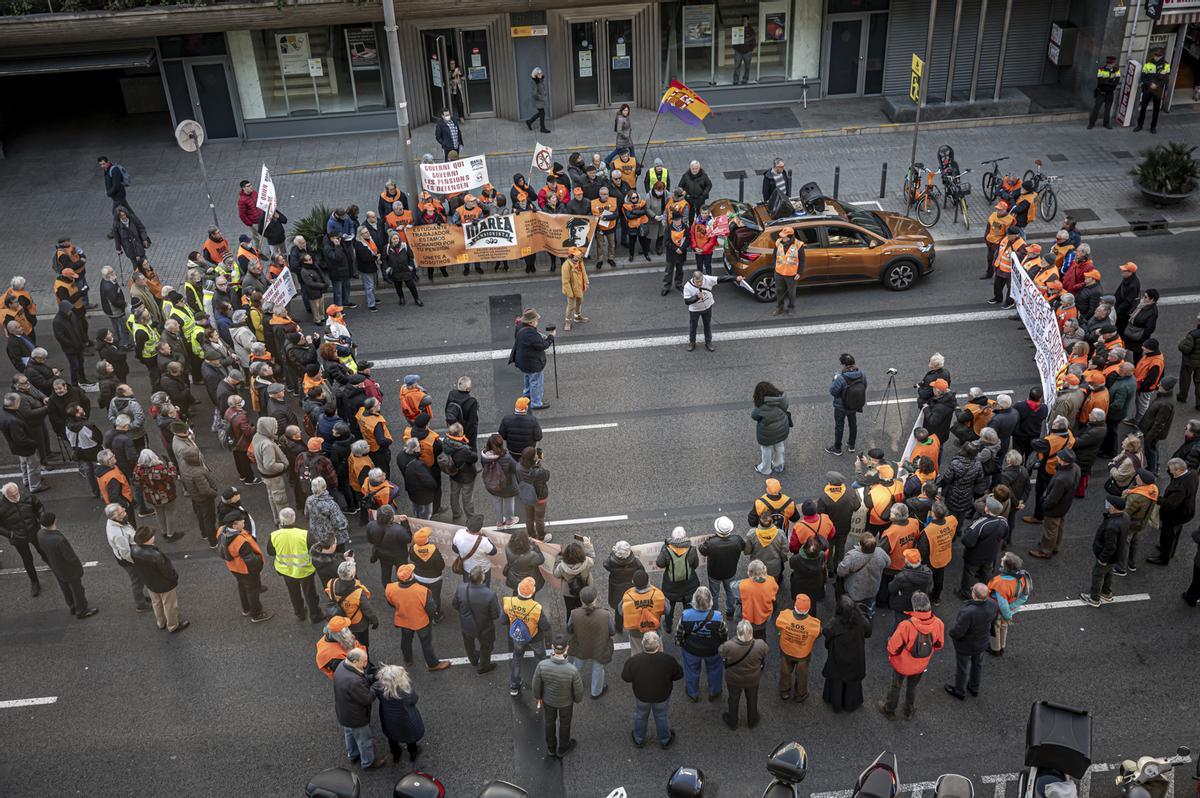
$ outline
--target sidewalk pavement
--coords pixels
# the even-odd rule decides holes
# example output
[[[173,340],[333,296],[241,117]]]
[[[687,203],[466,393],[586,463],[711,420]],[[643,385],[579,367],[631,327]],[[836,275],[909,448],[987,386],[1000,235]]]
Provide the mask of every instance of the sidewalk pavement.
[[[134,178],[128,201],[141,217],[153,242],[150,257],[165,282],[181,282],[187,253],[198,248],[211,221],[196,159],[163,133],[162,120],[140,122],[124,116],[105,126],[40,133],[36,141],[16,142],[0,165],[0,196],[10,220],[0,258],[0,281],[24,273],[39,304],[51,313],[49,262],[57,237],[69,236],[88,253],[90,283],[98,286],[100,266],[116,263],[113,243],[106,238],[111,216],[95,157],[102,153],[123,164]],[[761,200],[760,171],[782,156],[794,173],[793,189],[811,180],[842,200],[903,212],[902,181],[911,152],[912,126],[886,123],[878,97],[790,106],[758,114],[754,108],[719,111],[713,127],[781,123],[800,125],[711,134],[662,114],[655,127],[648,157],[663,159],[675,183],[695,158],[713,180],[712,199],[738,196],[738,180],[725,175],[746,171],[746,201]],[[945,214],[932,233],[943,244],[979,241],[989,208],[979,187],[983,159],[1009,155],[1012,168],[1023,171],[1041,158],[1046,172],[1058,175],[1059,213],[1074,213],[1084,231],[1125,231],[1134,222],[1157,218],[1176,228],[1200,224],[1200,201],[1156,210],[1141,197],[1128,174],[1139,150],[1168,140],[1200,145],[1200,126],[1193,111],[1183,110],[1163,116],[1157,136],[1127,128],[1086,130],[1086,113],[1062,112],[1001,119],[949,121],[921,127],[916,159],[932,164],[939,144],[953,145],[961,168],[971,168],[970,229]],[[264,162],[275,177],[282,212],[293,220],[306,215],[315,204],[373,207],[386,179],[408,182],[395,160],[399,147],[395,134],[360,135],[205,145],[204,154],[219,220],[231,240],[244,231],[236,216],[237,181],[257,178]],[[578,112],[550,122],[552,133],[543,136],[509,120],[468,120],[464,126],[465,154],[489,153],[489,172],[495,186],[507,188],[514,173],[527,173],[535,140],[553,147],[563,164],[572,150],[605,155],[613,148],[611,111]],[[635,109],[632,117],[639,160],[656,115]],[[415,153],[439,152],[429,124],[413,131]],[[1048,238],[1059,224],[1036,222],[1033,235]],[[888,176],[880,197],[881,170],[886,162]]]

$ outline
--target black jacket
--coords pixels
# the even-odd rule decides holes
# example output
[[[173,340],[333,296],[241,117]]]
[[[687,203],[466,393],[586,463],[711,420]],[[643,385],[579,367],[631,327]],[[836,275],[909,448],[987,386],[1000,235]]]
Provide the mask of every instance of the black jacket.
[[[639,559],[632,555],[625,559],[619,559],[610,554],[603,564],[604,569],[608,572],[608,605],[620,611],[623,594],[633,586],[633,580],[636,573],[645,569]]]
[[[471,447],[475,449],[479,423],[479,402],[472,395],[454,388],[449,391],[446,398],[445,413],[447,425],[454,422],[462,423],[464,434],[470,441]]]
[[[62,581],[73,581],[83,578],[83,567],[70,542],[60,531],[43,528],[39,528],[37,535],[37,542],[47,563],[56,578]]]
[[[675,681],[682,679],[684,674],[681,665],[673,656],[662,651],[652,653],[639,653],[627,659],[622,669],[621,677],[623,681],[631,683],[633,693],[638,700],[647,703],[661,703],[669,699]]]
[[[448,475],[451,480],[460,484],[469,484],[474,482],[478,474],[479,455],[469,444],[452,438],[447,435],[440,438],[442,452],[452,459],[457,470],[453,475]]]
[[[305,296],[309,299],[319,299],[329,287],[329,282],[324,273],[316,262],[301,264],[298,270],[298,274]]]
[[[844,542],[849,534],[854,513],[861,507],[861,499],[857,491],[844,486],[827,485],[819,495],[817,500],[818,512],[828,515],[834,525],[835,530],[833,538],[835,541]],[[836,490],[840,487],[841,491]]]
[[[285,226],[288,221],[287,217],[281,212],[277,210],[271,218],[266,224],[263,229],[263,236],[269,244],[277,247],[284,243],[286,236],[286,230]]]
[[[71,354],[82,354],[88,341],[82,317],[73,311],[73,306],[68,302],[62,300],[52,322],[53,333],[55,338],[66,353]]]
[[[686,170],[676,186],[685,190],[686,198],[690,205],[702,205],[706,203],[712,188],[712,182],[702,168],[697,174],[693,175],[690,170]]]
[[[390,561],[396,566],[408,563],[409,559],[409,547],[412,541],[412,534],[411,527],[406,523],[398,523],[394,522],[385,527],[377,520],[373,520],[368,525],[366,531],[366,538],[373,545],[372,560],[383,559]]]
[[[0,495],[0,535],[14,543],[31,543],[35,541],[40,524],[39,519],[44,510],[42,503],[36,496],[22,492],[17,502],[10,501],[6,496]]]
[[[1065,517],[1071,507],[1080,478],[1080,469],[1075,463],[1068,466],[1059,465],[1055,474],[1051,476],[1045,488],[1043,499],[1043,517],[1059,518]]]
[[[1013,433],[1014,437],[1028,439],[1037,438],[1041,433],[1041,428],[1049,412],[1048,406],[1042,401],[1035,410],[1026,400],[1013,404],[1018,413],[1019,421]]]
[[[1087,424],[1080,432],[1072,449],[1076,457],[1076,463],[1082,475],[1090,473],[1107,433],[1105,421]]]
[[[1019,415],[1015,408],[1010,408],[1006,411],[1002,410],[996,410],[987,426],[995,430],[1000,440],[1001,452],[1006,452],[1010,448],[1012,436],[1020,419]]]
[[[1184,460],[1189,470],[1194,471],[1200,468],[1200,435],[1189,440],[1185,438],[1184,442],[1177,448],[1171,457],[1179,458]]]
[[[706,557],[708,578],[716,580],[723,580],[732,578],[736,575],[740,559],[744,549],[744,543],[742,539],[731,535],[726,537],[714,535],[705,540],[698,548],[699,554]]]
[[[1160,520],[1163,525],[1181,525],[1191,520],[1195,514],[1198,482],[1200,478],[1195,470],[1188,470],[1180,477],[1171,479],[1165,488],[1159,500]]]
[[[932,382],[938,379],[944,379],[949,386],[952,382],[950,373],[945,367],[927,371],[917,387],[917,401],[918,407],[922,407],[933,399],[933,395]]]
[[[395,247],[389,245],[385,250],[384,259],[385,277],[396,283],[415,279],[418,271],[414,265],[412,251],[410,247],[406,245]]]
[[[1078,310],[1078,318],[1087,320],[1091,319],[1100,303],[1103,291],[1099,283],[1089,285],[1083,285],[1075,295],[1075,304]]]
[[[178,575],[170,559],[157,546],[137,544],[131,545],[131,553],[134,569],[142,577],[146,587],[150,591],[156,593],[166,593],[176,588],[178,584]]]
[[[1138,428],[1143,434],[1143,441],[1145,445],[1156,444],[1165,439],[1170,430],[1175,411],[1175,404],[1170,393],[1155,396],[1138,422]]]
[[[378,264],[376,255],[368,245],[356,239],[354,243],[355,264],[356,268],[359,273],[375,274],[378,270]]]
[[[0,409],[0,431],[6,440],[13,455],[21,457],[27,457],[37,452],[37,435],[31,431],[30,424],[33,418],[28,419],[18,410]],[[41,413],[36,415],[38,420],[45,417],[46,412],[44,408]]]
[[[763,172],[762,190],[763,202],[768,203],[772,195],[777,190],[777,186],[774,176],[774,166]],[[791,171],[785,168],[783,173],[785,186],[785,195],[790,198],[792,195],[792,176]]]
[[[961,539],[964,548],[963,559],[965,565],[974,565],[995,564],[1001,543],[1006,539],[1009,531],[1006,518],[999,516],[995,517],[985,516],[976,519],[962,535]]]
[[[1135,272],[1124,277],[1113,293],[1115,301],[1114,308],[1122,327],[1128,323],[1129,315],[1137,305],[1141,295],[1140,281]]]
[[[976,493],[976,486],[983,477],[982,467],[977,459],[969,459],[960,453],[954,457],[948,467],[939,474],[937,484],[942,489],[945,503],[951,513],[958,514],[965,512],[972,507]]]
[[[334,672],[333,683],[336,716],[340,725],[350,728],[360,728],[369,726],[371,721],[371,705],[375,698],[369,678],[343,660]]]
[[[546,368],[546,351],[554,341],[552,334],[544,336],[534,327],[520,322],[515,333],[515,340],[513,349],[509,359],[521,372],[529,374],[541,372]]]
[[[529,446],[535,446],[543,437],[542,430],[539,422],[533,415],[514,413],[503,418],[498,430],[499,434],[505,439],[507,450],[517,457]]]
[[[459,585],[452,600],[452,605],[458,613],[463,636],[485,639],[493,638],[495,634],[495,625],[501,614],[500,602],[496,593],[489,587],[464,583]]]
[[[949,438],[951,425],[956,407],[956,398],[952,392],[948,391],[939,397],[934,397],[924,406],[921,424],[944,445]]]
[[[931,568],[924,564],[914,567],[905,567],[895,574],[888,584],[888,605],[890,609],[897,611],[912,611],[912,596],[916,591],[927,593],[933,588],[933,574]]]
[[[352,247],[343,241],[336,247],[327,239],[323,246],[324,266],[331,280],[347,280],[354,276],[353,263],[354,259]]]
[[[992,624],[998,612],[998,607],[990,598],[982,601],[973,600],[965,602],[960,609],[953,626],[948,630],[948,634],[954,641],[956,652],[961,655],[979,655],[989,647],[989,637]]]
[[[459,121],[452,118],[457,129],[457,142],[454,134],[445,120],[439,118],[435,128],[435,139],[444,151],[459,150],[465,145],[461,123]]]
[[[1124,512],[1118,512],[1114,514],[1105,514],[1095,534],[1092,547],[1093,553],[1097,560],[1103,564],[1114,564],[1118,555],[1124,548],[1129,529],[1130,519]]]
[[[118,283],[107,280],[102,280],[100,286],[101,306],[104,313],[109,316],[116,316],[125,317],[127,308],[127,302],[122,288]]]
[[[397,462],[400,467],[403,476],[404,488],[411,501],[415,504],[428,504],[433,502],[439,486],[431,470],[418,456],[410,457],[402,451],[397,457]]]

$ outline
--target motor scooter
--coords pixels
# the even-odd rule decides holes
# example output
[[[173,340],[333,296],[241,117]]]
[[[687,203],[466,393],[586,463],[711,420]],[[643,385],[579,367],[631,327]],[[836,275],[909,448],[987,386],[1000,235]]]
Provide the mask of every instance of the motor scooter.
[[[1083,778],[1091,764],[1091,715],[1087,710],[1043,701],[1032,705],[1027,727],[1025,765],[1019,776],[1017,798],[1075,798],[1078,794],[1078,780]]]
[[[883,751],[859,776],[855,784],[852,798],[895,798],[899,790],[898,764],[896,755],[888,751]]]
[[[1174,768],[1191,762],[1191,750],[1185,746],[1180,746],[1174,756],[1162,758],[1150,756],[1142,756],[1136,760],[1128,759],[1123,761],[1119,767],[1115,782],[1120,791],[1122,798],[1165,798],[1170,785],[1169,777]]]
[[[765,789],[762,798],[798,798],[798,786],[804,779],[807,774],[808,764],[808,756],[805,748],[797,742],[787,742],[779,744],[768,757],[767,769],[774,779]]]

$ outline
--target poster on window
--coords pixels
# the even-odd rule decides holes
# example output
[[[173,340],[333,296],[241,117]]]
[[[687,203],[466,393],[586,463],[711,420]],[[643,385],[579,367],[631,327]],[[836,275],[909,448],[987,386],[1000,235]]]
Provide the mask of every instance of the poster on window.
[[[434,87],[439,88],[443,88],[443,75],[441,65],[436,56],[431,56],[430,61],[431,77]]]
[[[355,71],[372,70],[378,69],[380,62],[380,57],[374,27],[352,27],[345,29],[345,38],[351,69]]]
[[[591,50],[580,50],[578,53],[578,69],[579,77],[591,77],[593,73],[593,59]]]
[[[307,76],[309,72],[308,63],[311,56],[311,52],[308,34],[304,33],[292,33],[290,34],[276,34],[276,42],[282,73],[286,75],[300,75]]]
[[[683,7],[684,47],[704,47],[711,46],[713,41],[714,5],[688,5]]]
[[[764,32],[764,41],[773,42],[782,42],[787,40],[787,15],[786,11],[765,13],[764,18],[763,28]]]

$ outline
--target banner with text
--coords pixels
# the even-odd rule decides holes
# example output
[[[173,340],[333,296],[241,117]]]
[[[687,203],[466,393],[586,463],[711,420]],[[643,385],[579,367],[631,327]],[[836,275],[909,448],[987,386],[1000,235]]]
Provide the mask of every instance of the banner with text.
[[[1038,368],[1045,403],[1051,407],[1055,402],[1058,384],[1066,371],[1068,363],[1054,311],[1027,273],[1015,252],[1012,259],[1011,295],[1027,332],[1035,347],[1035,362]]]
[[[407,228],[407,236],[418,266],[430,268],[473,262],[512,260],[539,252],[548,252],[557,257],[565,257],[572,246],[586,250],[594,232],[596,221],[595,217],[549,214],[540,212],[488,217],[461,225],[420,225]]]
[[[441,163],[421,164],[422,189],[434,194],[449,195],[481,188],[489,182],[486,157],[479,155]]]
[[[297,290],[289,268],[285,267],[262,295],[262,304],[264,308],[269,307],[286,306],[296,294]]]
[[[276,189],[267,167],[263,163],[262,167],[256,203],[256,207],[264,211],[265,217],[264,225],[271,220],[277,206],[277,198]]]

